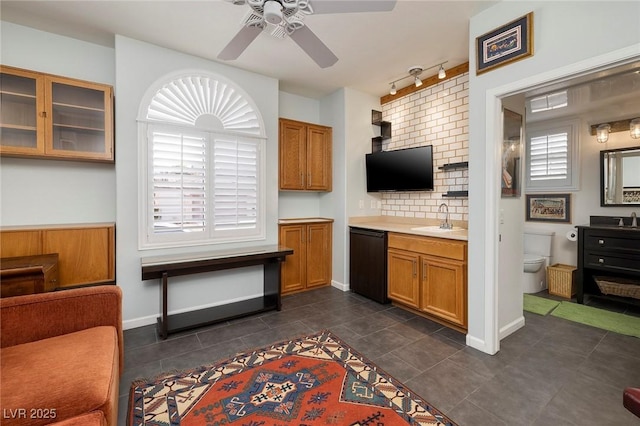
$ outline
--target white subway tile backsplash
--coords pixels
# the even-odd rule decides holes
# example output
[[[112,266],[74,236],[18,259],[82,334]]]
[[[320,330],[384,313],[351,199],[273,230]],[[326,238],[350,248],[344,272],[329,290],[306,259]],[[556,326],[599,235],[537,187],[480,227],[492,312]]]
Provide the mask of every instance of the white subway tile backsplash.
[[[382,193],[382,215],[427,218],[438,218],[437,210],[442,201],[447,203],[453,220],[468,220],[468,200],[463,198],[443,198],[442,194],[450,190],[464,190],[468,188],[468,169],[457,169],[450,171],[442,171],[437,168],[446,163],[468,161],[468,73],[464,74],[383,105],[382,109],[383,119],[392,122],[392,139],[384,142],[383,146],[385,150],[398,149],[432,144],[434,149],[434,191]]]

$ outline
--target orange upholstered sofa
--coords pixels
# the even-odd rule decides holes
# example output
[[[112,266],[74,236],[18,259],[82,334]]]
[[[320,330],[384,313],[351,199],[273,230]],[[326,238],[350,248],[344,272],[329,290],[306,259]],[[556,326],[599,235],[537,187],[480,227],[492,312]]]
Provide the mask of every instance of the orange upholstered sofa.
[[[117,425],[119,380],[123,365],[122,294],[120,288],[114,285],[105,285],[0,299],[0,424],[5,425],[45,425],[49,424],[72,425]]]

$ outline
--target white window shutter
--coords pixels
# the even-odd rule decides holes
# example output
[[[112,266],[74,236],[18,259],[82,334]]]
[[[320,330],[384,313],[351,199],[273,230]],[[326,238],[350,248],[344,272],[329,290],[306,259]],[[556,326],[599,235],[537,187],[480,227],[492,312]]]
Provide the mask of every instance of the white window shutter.
[[[254,141],[245,141],[230,137],[218,136],[214,142],[213,154],[214,162],[214,177],[213,196],[214,210],[213,214],[214,230],[218,231],[222,230],[255,228],[257,224],[258,200],[258,143]]]
[[[207,196],[206,192],[207,176],[207,161],[206,140],[202,137],[185,135],[180,133],[152,131],[152,169],[153,233],[188,232],[204,232],[206,223]]]
[[[580,124],[579,120],[568,120],[564,121],[540,122],[526,126],[526,151],[527,155],[526,192],[569,191],[578,189],[579,175],[579,144],[578,129]]]

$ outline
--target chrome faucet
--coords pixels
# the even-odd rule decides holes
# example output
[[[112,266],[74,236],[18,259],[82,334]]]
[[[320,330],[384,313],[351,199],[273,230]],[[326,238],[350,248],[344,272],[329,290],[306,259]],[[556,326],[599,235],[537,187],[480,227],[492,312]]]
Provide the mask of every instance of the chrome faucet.
[[[446,213],[445,220],[445,221],[440,224],[440,228],[443,229],[452,229],[453,227],[451,223],[449,221],[449,214],[448,205],[445,203],[441,203],[438,209],[438,213],[441,213],[443,210],[443,206]]]
[[[631,214],[632,223],[631,221],[631,227],[636,228],[637,226],[637,219],[636,214],[637,213],[633,212]]]

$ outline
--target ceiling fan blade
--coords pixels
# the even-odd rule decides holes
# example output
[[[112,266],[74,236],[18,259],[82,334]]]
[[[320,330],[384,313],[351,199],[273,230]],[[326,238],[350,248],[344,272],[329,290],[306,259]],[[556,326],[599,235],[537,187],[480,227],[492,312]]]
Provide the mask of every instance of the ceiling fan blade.
[[[311,6],[315,14],[346,13],[369,12],[384,12],[393,10],[397,0],[311,0]]]
[[[262,28],[255,26],[244,26],[218,55],[217,58],[223,60],[230,60],[237,59],[255,38],[262,32]]]
[[[306,25],[294,31],[290,36],[294,41],[299,46],[322,68],[326,68],[335,64],[339,60],[333,53]]]

